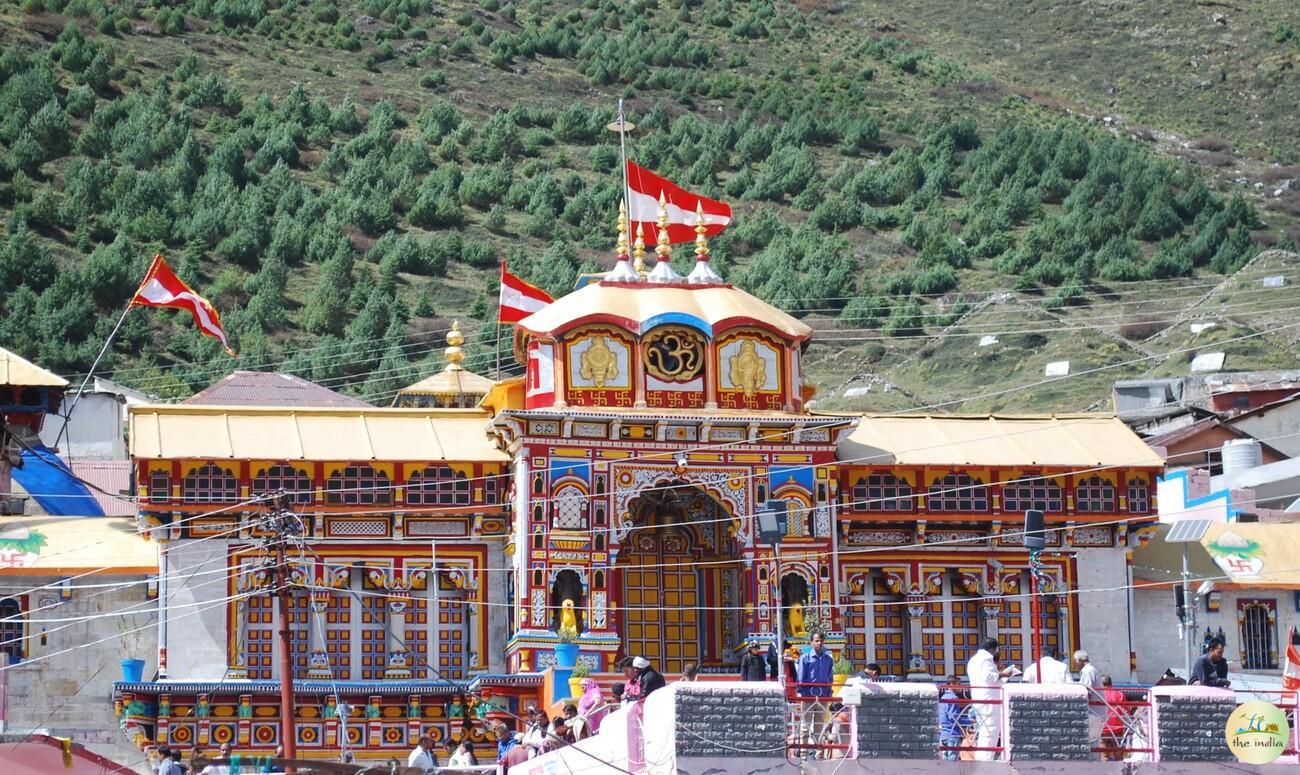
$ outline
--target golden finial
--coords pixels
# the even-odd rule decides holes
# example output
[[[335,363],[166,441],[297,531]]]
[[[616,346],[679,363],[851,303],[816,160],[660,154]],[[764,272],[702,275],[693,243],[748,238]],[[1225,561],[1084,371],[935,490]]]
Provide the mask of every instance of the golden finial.
[[[707,262],[709,259],[709,249],[706,234],[707,229],[705,225],[704,216],[701,203],[697,203],[697,222],[695,227],[696,237],[695,253],[697,260]]]
[[[638,223],[636,230],[636,238],[633,247],[633,268],[639,274],[645,274],[646,245],[644,237],[644,224]]]
[[[447,369],[452,370],[459,370],[462,368],[460,364],[464,357],[461,347],[465,340],[463,335],[460,330],[458,320],[455,320],[446,336],[446,340],[449,346],[445,349],[445,357],[448,363]]]
[[[671,262],[672,249],[668,233],[669,223],[666,198],[661,190],[658,207],[657,242],[656,252],[658,262]]]
[[[628,241],[628,223],[626,206],[626,202],[620,202],[618,221],[618,229],[616,249],[616,255],[619,260],[625,260],[628,255],[629,246]]]

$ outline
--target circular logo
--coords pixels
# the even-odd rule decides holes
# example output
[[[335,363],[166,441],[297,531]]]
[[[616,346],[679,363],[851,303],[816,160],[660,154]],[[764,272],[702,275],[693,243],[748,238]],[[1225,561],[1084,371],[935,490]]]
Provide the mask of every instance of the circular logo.
[[[1284,712],[1271,703],[1263,701],[1249,701],[1238,706],[1229,716],[1225,732],[1228,747],[1241,762],[1251,764],[1267,764],[1278,758],[1285,749],[1290,730]]]

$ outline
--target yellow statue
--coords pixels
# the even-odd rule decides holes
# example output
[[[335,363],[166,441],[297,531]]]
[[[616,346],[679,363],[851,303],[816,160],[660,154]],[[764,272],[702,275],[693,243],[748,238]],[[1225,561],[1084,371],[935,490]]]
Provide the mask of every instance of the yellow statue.
[[[788,614],[788,624],[789,634],[793,637],[808,637],[808,632],[806,627],[802,603],[795,603],[790,608]]]
[[[580,358],[581,369],[580,374],[583,379],[591,380],[597,388],[604,388],[607,381],[617,378],[618,374],[618,363],[616,354],[609,348],[605,336],[597,336],[592,339],[590,346],[582,354]]]
[[[737,354],[730,357],[729,361],[730,369],[730,381],[732,386],[743,390],[744,394],[747,398],[752,397],[765,381],[765,362],[757,353],[756,343],[751,340],[743,341]]]
[[[578,636],[578,627],[577,616],[573,601],[570,599],[565,599],[562,604],[562,608],[560,618],[559,634],[574,637]]]

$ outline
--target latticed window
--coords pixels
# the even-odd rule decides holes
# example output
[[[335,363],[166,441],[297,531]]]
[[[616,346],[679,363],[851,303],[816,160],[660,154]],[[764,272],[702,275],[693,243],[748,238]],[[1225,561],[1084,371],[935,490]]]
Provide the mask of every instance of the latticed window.
[[[1114,512],[1116,508],[1116,492],[1112,483],[1105,479],[1096,475],[1080,481],[1076,485],[1076,510],[1080,512]]]
[[[913,511],[913,491],[909,482],[900,479],[889,473],[876,473],[864,478],[859,478],[853,489],[854,509],[873,511]]]
[[[307,503],[311,501],[312,483],[305,471],[286,464],[277,464],[260,470],[254,478],[253,489],[255,493],[263,494],[281,491],[287,492],[292,503]]]
[[[1138,514],[1145,514],[1150,512],[1150,502],[1149,483],[1143,479],[1129,479],[1128,484],[1127,506],[1129,513]]]
[[[1277,668],[1275,657],[1276,650],[1274,644],[1274,623],[1271,616],[1272,603],[1268,601],[1242,601],[1240,613],[1242,647],[1243,655],[1243,667],[1248,670],[1272,670]]]
[[[1023,479],[1008,483],[1003,486],[1003,510],[1011,512],[1031,509],[1046,512],[1064,512],[1064,502],[1061,488],[1053,479],[1036,477]]]
[[[170,500],[171,476],[169,472],[160,470],[151,472],[148,482],[148,496],[151,501],[165,501]]]
[[[24,635],[23,606],[20,600],[16,598],[7,598],[0,601],[0,661],[5,665],[19,662],[24,656]]]
[[[586,529],[588,525],[589,504],[588,499],[580,488],[573,486],[563,486],[557,489],[552,501],[553,529]]]
[[[471,501],[471,482],[465,475],[457,472],[449,466],[430,466],[412,473],[408,476],[406,500],[409,504],[432,506],[469,505]]]
[[[349,465],[332,475],[326,482],[326,500],[328,504],[361,505],[391,504],[392,500],[391,482],[387,474],[368,465]]]
[[[231,471],[212,463],[207,463],[195,470],[183,480],[182,499],[188,502],[235,502],[239,500],[238,481]]]
[[[927,504],[930,511],[989,511],[988,489],[981,480],[965,474],[949,474],[933,481],[927,495]]]

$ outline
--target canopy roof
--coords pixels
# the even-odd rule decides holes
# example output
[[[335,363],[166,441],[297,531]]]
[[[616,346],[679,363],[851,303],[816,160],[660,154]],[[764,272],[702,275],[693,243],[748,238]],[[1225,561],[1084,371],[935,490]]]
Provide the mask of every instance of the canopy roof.
[[[138,534],[135,519],[120,517],[10,517],[0,520],[0,574],[67,575],[93,570],[109,573],[152,574],[158,570],[157,546]]]
[[[66,387],[69,382],[57,375],[30,362],[18,355],[4,348],[0,348],[0,385],[23,387]]]
[[[1164,540],[1171,526],[1163,525],[1145,545],[1134,550],[1134,574],[1136,578],[1153,583],[1173,583],[1181,580],[1183,546],[1187,547],[1189,568],[1195,581],[1212,578],[1219,587],[1300,589],[1300,531],[1300,523],[1212,523],[1200,542],[1170,543]]]
[[[143,405],[130,408],[130,444],[132,457],[148,459],[228,459],[338,461],[378,460],[383,461],[504,461],[508,459],[488,437],[488,414],[477,409],[303,408]]]
[[[742,325],[757,325],[788,339],[803,340],[811,336],[812,329],[794,317],[740,289],[727,285],[700,285],[602,281],[589,284],[559,299],[517,323],[520,329],[536,335],[553,336],[581,324],[595,322],[610,323],[640,334],[660,324],[673,323],[695,327],[710,337],[724,329]]]
[[[982,415],[915,415],[863,416],[858,426],[837,449],[841,461],[867,464],[1091,467],[1100,466],[1163,467],[1164,461],[1120,420],[1110,415],[1085,414],[1081,415],[1018,416]]]
[[[466,370],[457,364],[448,364],[443,370],[397,391],[399,395],[429,395],[433,396],[468,395],[486,395],[495,383],[495,381]]]

